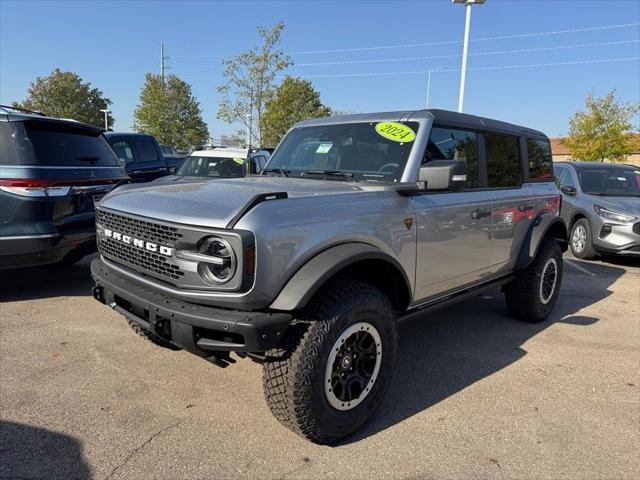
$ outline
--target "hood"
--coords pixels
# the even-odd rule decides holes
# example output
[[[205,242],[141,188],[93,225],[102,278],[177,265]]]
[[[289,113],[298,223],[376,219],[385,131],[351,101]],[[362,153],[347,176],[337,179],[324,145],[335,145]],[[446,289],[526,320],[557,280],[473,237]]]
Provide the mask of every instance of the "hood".
[[[619,213],[638,216],[640,212],[640,197],[625,197],[589,195],[589,196],[593,203],[609,210]]]
[[[255,195],[267,193],[286,192],[290,198],[355,193],[363,190],[357,184],[341,181],[259,176],[228,179],[213,179],[179,182],[156,182],[144,184],[130,184],[118,188],[102,199],[99,206],[115,210],[176,223],[217,228],[224,228]]]

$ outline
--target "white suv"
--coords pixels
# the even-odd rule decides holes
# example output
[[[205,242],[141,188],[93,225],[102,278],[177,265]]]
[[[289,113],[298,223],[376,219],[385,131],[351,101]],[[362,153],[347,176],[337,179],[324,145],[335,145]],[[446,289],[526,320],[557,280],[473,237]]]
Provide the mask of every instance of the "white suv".
[[[162,181],[171,180],[178,180],[187,177],[226,178],[243,177],[250,174],[260,174],[270,157],[268,152],[263,150],[223,147],[211,148],[193,151],[184,161],[173,176],[163,177]]]

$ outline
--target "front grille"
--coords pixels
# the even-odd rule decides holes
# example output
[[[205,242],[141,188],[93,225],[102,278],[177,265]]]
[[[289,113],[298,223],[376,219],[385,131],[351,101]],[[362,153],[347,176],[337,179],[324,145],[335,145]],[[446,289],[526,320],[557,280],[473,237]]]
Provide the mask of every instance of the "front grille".
[[[638,222],[633,225],[633,232],[638,235],[640,235],[640,222]]]
[[[178,228],[154,223],[98,210],[96,213],[98,221],[102,226],[118,232],[124,233],[140,239],[169,246],[173,246],[174,242],[180,239],[183,235],[178,232]]]
[[[179,280],[184,274],[177,265],[171,263],[171,258],[158,253],[149,251],[102,235],[99,237],[99,247],[102,254],[117,262],[136,269],[153,273],[172,280]],[[98,223],[103,227],[142,240],[173,248],[175,242],[183,236],[175,227],[153,223],[98,210],[96,214]]]

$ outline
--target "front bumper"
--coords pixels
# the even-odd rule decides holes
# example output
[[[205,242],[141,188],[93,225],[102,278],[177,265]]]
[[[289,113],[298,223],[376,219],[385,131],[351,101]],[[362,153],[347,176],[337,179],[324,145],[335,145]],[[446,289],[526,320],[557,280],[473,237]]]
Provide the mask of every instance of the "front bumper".
[[[640,221],[637,224],[621,223],[600,220],[599,222],[595,222],[593,236],[593,243],[596,250],[603,253],[623,255],[640,255]]]
[[[107,265],[98,257],[91,263],[91,272],[95,283],[93,294],[96,299],[109,306],[127,318],[175,345],[202,357],[208,357],[218,352],[262,352],[276,346],[292,319],[291,315],[283,313],[253,312],[231,310],[184,302],[164,295],[148,287],[134,282]]]

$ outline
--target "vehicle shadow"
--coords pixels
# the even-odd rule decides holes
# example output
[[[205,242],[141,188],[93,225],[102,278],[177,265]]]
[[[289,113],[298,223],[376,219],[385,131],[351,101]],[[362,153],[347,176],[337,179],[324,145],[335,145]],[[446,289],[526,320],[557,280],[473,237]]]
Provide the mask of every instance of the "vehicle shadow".
[[[73,479],[82,480],[92,478],[91,469],[84,459],[80,441],[70,436],[42,428],[27,425],[10,421],[0,420],[0,449],[2,461],[0,461],[0,478],[27,479]]]
[[[9,270],[0,272],[0,302],[18,301],[65,296],[87,296],[91,294],[92,281],[90,271],[90,262],[96,255],[90,255],[73,265],[66,266],[58,265]]]
[[[598,318],[575,315],[583,308],[607,297],[612,293],[608,288],[626,271],[620,268],[598,265],[597,272],[592,275],[575,268],[565,262],[564,278],[559,299],[550,318],[540,324],[530,324],[512,319],[508,314],[502,293],[497,289],[486,294],[440,311],[400,323],[400,343],[396,370],[383,404],[367,425],[359,432],[345,440],[342,444],[356,442],[382,431],[430,407],[521,359],[528,353],[521,347],[524,343],[555,323],[565,323],[587,327],[597,322]],[[594,266],[587,263],[573,260],[574,264],[590,272]]]

